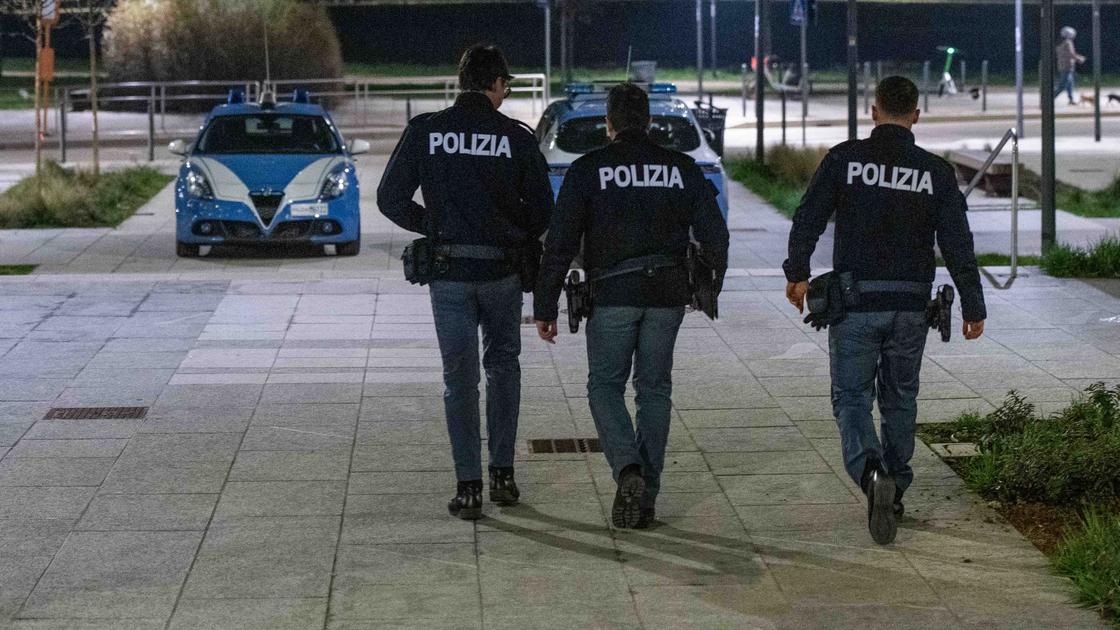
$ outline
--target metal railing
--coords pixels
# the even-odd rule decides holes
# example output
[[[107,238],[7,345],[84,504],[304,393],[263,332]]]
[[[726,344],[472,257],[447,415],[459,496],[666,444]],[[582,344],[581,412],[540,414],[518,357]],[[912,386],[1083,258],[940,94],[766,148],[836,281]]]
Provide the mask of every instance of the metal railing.
[[[326,107],[341,126],[361,126],[386,123],[392,114],[384,109],[403,100],[405,117],[394,120],[402,126],[412,116],[413,104],[441,102],[446,109],[458,94],[457,76],[430,77],[344,77],[333,79],[276,80],[267,83],[248,80],[222,81],[180,81],[104,83],[97,88],[98,104],[108,105],[107,109],[132,108],[147,115],[145,128],[123,129],[128,133],[147,136],[148,160],[154,162],[157,124],[160,131],[186,133],[185,121],[176,129],[168,130],[168,116],[174,113],[176,103],[197,103],[215,105],[225,102],[231,89],[242,90],[248,102],[256,101],[265,90],[279,95],[302,87],[311,89],[313,99]],[[56,88],[58,127],[58,146],[61,161],[66,161],[70,136],[67,114],[80,108],[87,110],[91,102],[90,88],[83,86],[69,86]],[[516,77],[511,91],[516,95],[526,95],[530,98],[533,117],[547,107],[551,93],[544,74],[523,74]],[[193,128],[202,117],[190,121]],[[371,111],[378,105],[384,106],[377,112]],[[121,133],[121,127],[107,133]]]
[[[1009,141],[1011,142],[1011,224],[1010,228],[1011,239],[1010,270],[1009,281],[1006,286],[996,288],[1006,288],[1017,277],[1018,257],[1018,236],[1019,188],[1019,156],[1018,133],[1016,128],[1012,127],[1007,130],[1000,141],[971,180],[964,193],[966,200],[977,187],[991,165],[1000,154]]]

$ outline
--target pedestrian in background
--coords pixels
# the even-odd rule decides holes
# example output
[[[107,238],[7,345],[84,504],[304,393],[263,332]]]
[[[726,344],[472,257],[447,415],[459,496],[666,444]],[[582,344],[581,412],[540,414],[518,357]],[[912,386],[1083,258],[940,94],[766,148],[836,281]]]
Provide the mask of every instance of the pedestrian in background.
[[[1067,92],[1070,106],[1078,104],[1079,100],[1075,93],[1076,85],[1076,66],[1085,62],[1086,58],[1076,52],[1074,43],[1077,33],[1074,28],[1065,25],[1060,32],[1063,40],[1056,48],[1057,67],[1060,74],[1060,81],[1055,91],[1054,97],[1057,98],[1063,91]]]

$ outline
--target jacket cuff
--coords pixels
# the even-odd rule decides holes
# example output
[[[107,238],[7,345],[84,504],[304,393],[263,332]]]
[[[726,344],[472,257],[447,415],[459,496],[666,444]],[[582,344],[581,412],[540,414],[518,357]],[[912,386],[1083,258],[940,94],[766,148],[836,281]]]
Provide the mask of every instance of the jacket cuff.
[[[554,307],[550,309],[545,307],[540,307],[534,306],[534,319],[538,321],[556,321],[558,318],[558,308]]]
[[[790,282],[794,283],[808,281],[810,277],[810,271],[806,269],[794,269],[787,259],[783,264],[783,269],[786,279]]]

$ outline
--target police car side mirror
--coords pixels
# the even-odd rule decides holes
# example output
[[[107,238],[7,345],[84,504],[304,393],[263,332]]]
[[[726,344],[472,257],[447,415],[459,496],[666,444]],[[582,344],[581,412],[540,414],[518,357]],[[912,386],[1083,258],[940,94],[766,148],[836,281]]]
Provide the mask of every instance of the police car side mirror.
[[[371,149],[371,145],[367,140],[357,139],[352,141],[350,148],[350,152],[352,155],[356,155],[368,153]]]
[[[177,139],[169,143],[168,147],[168,151],[172,154],[180,156],[185,156],[188,151],[188,146],[185,140]]]

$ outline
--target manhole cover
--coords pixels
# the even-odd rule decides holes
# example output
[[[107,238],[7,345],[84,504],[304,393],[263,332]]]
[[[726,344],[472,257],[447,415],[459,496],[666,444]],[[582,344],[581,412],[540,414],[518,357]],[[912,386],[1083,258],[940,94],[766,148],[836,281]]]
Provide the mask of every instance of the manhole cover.
[[[148,410],[148,407],[78,407],[74,408],[51,408],[43,419],[82,420],[113,419],[140,419],[145,417]]]
[[[558,439],[528,439],[529,449],[530,454],[556,454],[579,453],[600,453],[602,449],[598,438],[562,438]]]

